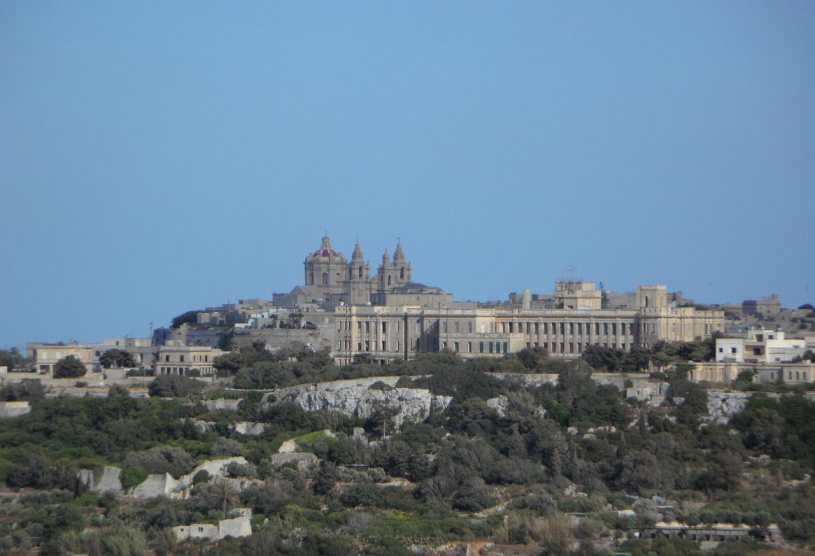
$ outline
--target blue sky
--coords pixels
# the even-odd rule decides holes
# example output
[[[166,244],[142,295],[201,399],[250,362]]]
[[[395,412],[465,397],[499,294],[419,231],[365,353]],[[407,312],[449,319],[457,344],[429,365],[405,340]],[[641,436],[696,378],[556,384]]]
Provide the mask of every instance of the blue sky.
[[[702,302],[734,302],[778,293],[787,308],[815,300],[815,266],[812,249],[815,187],[815,5],[811,2],[340,2],[6,2],[0,3],[0,251],[6,266],[0,277],[0,347],[23,346],[27,341],[94,341],[126,334],[142,336],[186,310],[286,291],[303,281],[302,262],[327,230],[335,248],[350,256],[357,237],[373,267],[400,236],[417,281],[442,287],[460,299],[505,299],[510,291],[550,292],[571,265],[578,276],[617,291],[631,291],[640,283],[660,283]]]

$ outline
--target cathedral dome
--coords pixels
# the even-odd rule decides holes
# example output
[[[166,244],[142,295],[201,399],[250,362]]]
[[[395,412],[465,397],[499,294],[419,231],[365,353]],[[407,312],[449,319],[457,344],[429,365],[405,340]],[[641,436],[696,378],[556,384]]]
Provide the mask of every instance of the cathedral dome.
[[[322,238],[322,243],[319,249],[308,255],[306,262],[311,263],[329,262],[332,263],[346,263],[346,259],[343,255],[332,248],[330,243],[330,239],[327,235]]]

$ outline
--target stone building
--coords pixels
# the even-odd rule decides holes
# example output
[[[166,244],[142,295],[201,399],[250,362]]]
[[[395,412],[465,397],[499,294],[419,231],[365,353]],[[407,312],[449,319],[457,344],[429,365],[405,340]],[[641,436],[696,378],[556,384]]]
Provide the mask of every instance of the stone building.
[[[658,341],[688,341],[724,331],[724,313],[719,310],[702,310],[682,304],[681,294],[669,293],[665,285],[644,285],[608,304],[606,293],[591,281],[561,281],[556,283],[553,296],[533,296],[526,289],[522,295],[512,294],[508,303],[466,304],[454,302],[453,296],[440,289],[413,282],[413,270],[399,242],[392,259],[386,250],[375,276],[370,277],[370,266],[357,242],[350,261],[332,247],[328,236],[324,236],[319,249],[306,256],[304,263],[305,285],[295,287],[289,294],[274,294],[274,306],[300,311],[313,322],[339,364],[349,364],[359,357],[382,363],[448,349],[464,358],[497,357],[529,347],[542,347],[558,357],[579,357],[587,345],[599,345],[628,351],[634,346],[647,347]],[[243,333],[255,337],[264,332],[243,329]],[[271,348],[274,336],[265,334]]]
[[[806,338],[786,338],[785,332],[781,330],[769,330],[761,328],[751,328],[743,338],[717,338],[716,343],[716,362],[755,363],[768,363],[789,362],[803,355],[808,348]]]
[[[74,356],[85,366],[87,371],[100,370],[97,352],[97,344],[92,344],[73,342],[68,343],[27,343],[27,354],[33,361],[34,368],[38,373],[53,376],[54,369],[58,361],[68,356]]]
[[[399,358],[412,358],[420,354],[448,349],[466,359],[480,356],[497,357],[529,347],[544,347],[552,355],[570,358],[580,356],[586,346],[593,344],[628,351],[635,345],[647,347],[658,341],[688,341],[723,330],[724,320],[722,311],[701,311],[691,307],[673,307],[664,303],[667,295],[664,286],[639,286],[638,290],[639,308],[629,310],[584,308],[526,309],[496,307],[471,309],[441,308],[409,306],[346,306],[335,309],[336,335],[334,354],[339,364],[349,364],[358,354],[382,363]],[[592,287],[581,284],[578,291],[591,292]]]
[[[160,347],[154,365],[155,376],[162,374],[172,374],[186,376],[212,376],[216,373],[213,365],[214,359],[223,353],[221,350],[207,346],[192,346],[184,345],[179,342],[170,341],[168,344]]]
[[[386,249],[375,276],[370,275],[370,263],[365,260],[360,244],[356,243],[350,262],[331,246],[330,238],[326,235],[322,239],[320,247],[304,259],[304,285],[296,287],[287,294],[274,293],[273,302],[276,307],[300,307],[307,306],[329,308],[350,305],[386,305],[407,303],[425,306],[437,306],[452,303],[452,296],[440,289],[412,282],[412,265],[406,259],[402,245],[398,243],[392,258]]]

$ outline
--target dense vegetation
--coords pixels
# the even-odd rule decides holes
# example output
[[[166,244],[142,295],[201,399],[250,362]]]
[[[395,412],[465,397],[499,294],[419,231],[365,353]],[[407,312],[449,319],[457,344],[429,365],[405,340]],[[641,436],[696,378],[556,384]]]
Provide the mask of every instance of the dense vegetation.
[[[201,547],[192,542],[177,546],[167,527],[218,520],[239,504],[254,509],[254,533],[250,538],[222,541],[209,554],[407,554],[410,545],[432,547],[449,541],[486,540],[502,545],[528,545],[541,554],[607,554],[611,547],[637,554],[699,554],[699,545],[689,541],[645,541],[626,538],[662,520],[709,523],[779,524],[789,542],[815,543],[815,493],[807,476],[815,462],[815,403],[799,393],[779,397],[757,394],[727,428],[705,422],[707,390],[684,379],[681,370],[666,373],[672,392],[658,407],[625,398],[617,388],[592,381],[592,365],[583,360],[568,362],[548,357],[542,349],[531,349],[497,360],[481,359],[465,362],[452,353],[428,355],[383,367],[363,362],[343,368],[334,367],[329,356],[304,349],[272,354],[257,346],[219,358],[216,365],[241,392],[220,392],[186,377],[159,377],[150,387],[151,398],[133,399],[124,389],[113,387],[106,397],[61,397],[45,400],[33,382],[1,389],[0,398],[32,400],[32,414],[0,423],[0,477],[18,496],[5,499],[0,512],[13,518],[0,522],[0,551],[17,552],[112,554],[196,554]],[[298,383],[380,375],[401,376],[400,384],[454,397],[448,408],[419,423],[394,427],[392,414],[385,409],[365,421],[333,412],[306,412],[294,404],[263,405],[258,391]],[[197,474],[189,499],[136,501],[85,492],[76,475],[80,467],[98,472],[105,463],[121,467],[124,487],[136,486],[150,473],[188,474],[203,459],[243,455],[249,464],[230,466],[229,474],[255,482],[238,493]],[[311,469],[273,465],[271,457],[283,441],[292,438],[321,462]],[[552,380],[533,387],[510,376],[499,379],[493,373],[552,373]],[[237,410],[208,410],[202,401],[223,396],[241,399]],[[761,547],[755,542],[723,543],[716,554],[744,554]],[[241,421],[259,422],[267,427],[258,437],[237,434],[231,424]],[[490,401],[503,395],[501,409]],[[353,429],[364,428],[364,439]]]

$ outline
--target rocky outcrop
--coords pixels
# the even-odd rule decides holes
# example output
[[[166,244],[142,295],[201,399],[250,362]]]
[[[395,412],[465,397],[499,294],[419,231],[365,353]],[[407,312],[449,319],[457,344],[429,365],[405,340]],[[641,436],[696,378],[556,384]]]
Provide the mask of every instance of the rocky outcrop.
[[[229,482],[237,491],[246,487],[245,482],[237,479],[230,479],[225,477],[228,466],[233,462],[245,466],[248,462],[244,457],[234,457],[207,461],[200,464],[189,473],[182,476],[178,479],[174,479],[170,474],[152,474],[142,483],[131,489],[129,495],[138,498],[147,498],[159,496],[166,496],[174,498],[183,496],[182,492],[192,486],[194,476],[201,471],[206,471],[212,477]]]
[[[400,377],[374,377],[376,378],[348,380],[296,386],[283,389],[267,394],[263,401],[263,406],[284,403],[294,403],[308,411],[331,410],[366,419],[379,412],[384,412],[390,415],[398,427],[404,422],[421,422],[433,411],[443,411],[450,403],[452,397],[432,395],[427,389],[394,387]]]
[[[100,475],[98,475],[91,470],[83,469],[79,471],[79,479],[82,485],[86,487],[91,492],[99,494],[107,492],[120,493],[122,490],[122,484],[120,479],[121,469],[117,467],[109,466],[104,466]]]
[[[500,417],[505,417],[507,412],[509,408],[509,399],[504,395],[489,399],[486,402],[487,406],[496,411]]]
[[[230,426],[230,431],[239,434],[249,436],[259,436],[265,431],[268,425],[264,423],[248,422],[237,422]]]
[[[318,465],[320,460],[315,454],[307,452],[289,452],[271,455],[270,459],[271,465],[276,468],[291,464],[295,465],[298,470],[305,471]]]
[[[705,420],[711,421],[721,425],[727,424],[733,416],[742,411],[746,406],[753,394],[742,392],[731,392],[712,390],[708,390],[707,416]]]
[[[205,400],[201,402],[207,409],[211,411],[222,410],[237,411],[243,400],[241,399],[214,399],[212,400]]]

